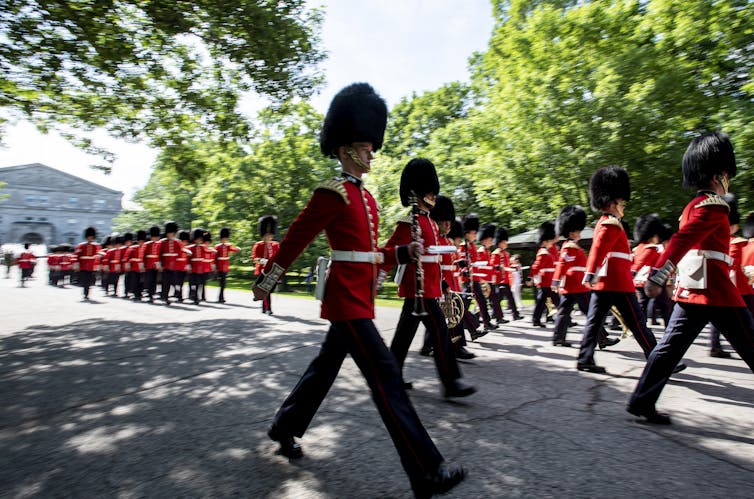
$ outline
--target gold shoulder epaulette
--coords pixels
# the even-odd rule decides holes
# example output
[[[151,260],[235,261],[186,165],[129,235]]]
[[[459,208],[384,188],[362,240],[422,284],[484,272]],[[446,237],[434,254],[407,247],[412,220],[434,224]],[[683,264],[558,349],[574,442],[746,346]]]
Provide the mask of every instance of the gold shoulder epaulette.
[[[621,228],[622,229],[623,227],[620,220],[617,218],[613,217],[609,217],[606,219],[601,221],[600,223],[604,225],[614,225]]]
[[[580,248],[580,246],[578,244],[573,241],[567,241],[562,245],[562,249],[563,249],[575,248],[573,249]]]
[[[349,205],[350,201],[347,191],[344,185],[346,181],[341,178],[333,178],[318,185],[316,189],[324,189],[329,190],[335,192],[341,196],[346,204]]]
[[[492,253],[493,254],[500,254],[504,251],[500,248],[496,248]]]
[[[706,206],[713,206],[715,205],[720,206],[724,206],[730,212],[730,207],[721,196],[714,194],[707,194],[707,198],[700,202],[695,205],[694,208],[698,208]]]
[[[409,212],[400,217],[398,220],[399,223],[405,223],[410,225],[413,223],[413,219],[412,214],[409,210]]]

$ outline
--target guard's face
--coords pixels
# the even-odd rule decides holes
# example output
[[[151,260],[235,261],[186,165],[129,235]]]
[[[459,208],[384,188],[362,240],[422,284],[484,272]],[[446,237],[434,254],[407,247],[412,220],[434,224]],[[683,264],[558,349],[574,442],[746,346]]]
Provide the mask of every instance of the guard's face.
[[[451,221],[439,221],[438,223],[437,221],[438,228],[441,235],[445,235],[450,232],[451,225]]]
[[[355,142],[348,146],[342,147],[341,162],[345,171],[353,175],[367,173],[371,170],[371,162],[374,158],[373,153],[373,144],[370,142]]]

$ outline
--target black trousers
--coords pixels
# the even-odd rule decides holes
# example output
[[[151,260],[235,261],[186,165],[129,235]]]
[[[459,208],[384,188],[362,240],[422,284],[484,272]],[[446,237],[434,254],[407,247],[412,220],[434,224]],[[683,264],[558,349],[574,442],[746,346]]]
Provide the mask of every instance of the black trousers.
[[[555,319],[555,323],[553,341],[561,341],[566,339],[567,329],[571,321],[571,316],[574,306],[578,306],[579,309],[586,317],[588,313],[589,292],[583,293],[567,293],[560,296],[560,300],[558,306],[558,310]],[[598,335],[598,343],[601,344],[607,337],[607,332],[602,326]]]
[[[433,356],[440,379],[444,386],[449,387],[461,376],[455,355],[446,321],[437,299],[424,298],[423,302],[427,315],[421,317],[413,315],[414,307],[414,299],[406,297],[390,348],[391,352],[395,355],[399,367],[402,371],[409,348],[416,334],[419,323],[423,323],[429,334],[429,346],[435,351]]]
[[[510,285],[506,284],[501,284],[497,286],[498,296],[501,302],[504,298],[507,302],[508,309],[512,312],[514,318],[519,316],[519,313],[517,307]]]
[[[319,352],[276,414],[274,424],[282,433],[302,437],[332,385],[346,356],[350,354],[367,381],[375,404],[397,450],[406,473],[412,478],[419,478],[425,473],[435,471],[444,459],[423,426],[404,389],[402,376],[394,355],[389,351],[371,319],[359,319],[348,321],[335,321],[331,325]]]
[[[721,331],[713,324],[711,328],[710,339],[710,349],[721,349],[722,347],[720,340]],[[751,294],[747,295],[741,295],[746,305],[746,308],[754,315],[754,295]]]
[[[228,272],[222,272],[218,271],[217,274],[217,278],[219,283],[220,289],[219,298],[218,296],[218,301],[224,301],[224,292],[226,285],[226,281]]]
[[[190,273],[189,276],[189,298],[198,304],[202,298],[207,278],[207,273]]]
[[[546,302],[549,297],[554,305],[557,306],[559,302],[558,294],[553,291],[551,287],[537,287],[537,293],[535,301],[535,305],[532,318],[533,324],[538,324],[544,321],[541,320],[542,315],[547,313]]]
[[[170,290],[174,287],[177,281],[178,273],[174,270],[164,269],[162,274],[161,293],[161,299],[167,302],[169,299]]]
[[[483,323],[487,328],[490,324],[490,319],[488,307],[488,303],[487,299],[482,291],[481,282],[475,280],[472,284],[472,290],[473,294],[478,306],[480,314]]]
[[[661,294],[654,298],[647,297],[643,287],[637,289],[640,304],[646,320],[652,318],[658,310],[666,327],[669,321],[673,305],[666,288],[663,288]]]
[[[153,295],[156,294],[157,280],[159,270],[153,268],[145,271],[144,281],[144,288],[146,292],[149,299],[152,300]]]
[[[133,294],[133,297],[137,299],[141,299],[143,289],[144,285],[143,281],[144,273],[137,271],[128,271],[127,289],[127,293],[129,292]]]
[[[627,326],[647,357],[658,342],[646,326],[646,320],[643,315],[635,293],[631,292],[601,291],[592,291],[589,304],[587,320],[583,330],[583,336],[578,361],[580,363],[589,364],[594,362],[593,356],[600,332],[604,324],[605,319],[612,306],[616,307],[622,316]]]
[[[78,273],[78,279],[79,285],[83,287],[83,295],[85,298],[89,296],[89,290],[91,286],[95,284],[95,277],[94,271],[86,270],[80,270]]]
[[[186,270],[176,271],[175,282],[174,295],[179,301],[183,301],[183,286],[185,282],[186,278]]]
[[[630,405],[637,408],[653,408],[675,367],[706,324],[710,323],[720,331],[754,373],[754,320],[750,311],[744,307],[718,307],[677,302],[674,306],[669,323],[661,340],[652,351],[639,381],[630,399]]]

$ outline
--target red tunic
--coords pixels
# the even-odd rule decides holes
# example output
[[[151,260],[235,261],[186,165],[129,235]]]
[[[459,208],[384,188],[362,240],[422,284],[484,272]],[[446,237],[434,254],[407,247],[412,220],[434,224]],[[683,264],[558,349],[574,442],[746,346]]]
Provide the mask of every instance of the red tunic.
[[[209,273],[213,271],[214,261],[215,263],[216,252],[214,248],[205,244],[204,245],[205,251],[204,255],[203,268],[204,273]]]
[[[145,244],[140,245],[136,244],[129,247],[128,250],[129,250],[126,257],[128,259],[130,271],[140,272],[144,272],[144,260]]]
[[[510,267],[510,256],[507,251],[497,247],[492,253],[489,261],[492,268],[492,273],[491,282],[497,284],[510,284],[510,275],[508,270],[505,270]]]
[[[100,245],[96,243],[87,241],[78,244],[75,250],[75,254],[80,270],[89,271],[93,271],[97,269],[99,262],[97,257],[101,249]]]
[[[145,270],[157,269],[160,257],[160,241],[147,241],[144,245],[144,259],[143,261]]]
[[[255,268],[254,275],[259,275],[269,259],[273,258],[278,253],[280,244],[276,241],[265,242],[263,241],[257,241],[252,249],[252,257],[255,264]]]
[[[634,275],[634,284],[637,289],[643,288],[649,275],[651,268],[655,267],[655,263],[659,257],[661,246],[656,244],[641,243],[633,249],[633,262],[631,268]]]
[[[122,272],[121,261],[123,252],[121,248],[117,248],[113,247],[106,251],[103,257],[103,264],[106,265],[106,271],[114,273],[118,273]]]
[[[17,263],[20,269],[28,269],[33,268],[36,258],[32,252],[26,251],[21,253],[17,259]]]
[[[730,272],[730,275],[732,280],[742,295],[749,295],[754,294],[754,289],[749,282],[748,278],[743,271],[742,262],[744,249],[748,244],[749,240],[739,237],[731,237],[729,245],[729,253],[733,261]]]
[[[377,204],[372,196],[357,179],[345,180],[338,179],[326,183],[316,189],[308,203],[289,228],[277,254],[268,261],[265,267],[265,274],[269,273],[275,263],[286,270],[318,233],[324,229],[331,249],[335,250],[383,253],[384,263],[395,265],[397,258],[396,254],[378,247],[377,242],[379,221]],[[322,304],[321,317],[333,321],[361,319],[373,319],[379,263],[331,261]]]
[[[76,261],[76,256],[72,253],[66,253],[61,256],[60,263],[60,271],[67,271],[71,270],[72,266]]]
[[[52,270],[60,270],[60,264],[63,256],[52,253],[54,254],[49,254],[47,258],[47,264],[49,269]]]
[[[458,256],[458,260],[462,260],[466,262],[466,268],[459,270],[459,278],[462,285],[469,282],[469,276],[473,276],[473,264],[477,256],[477,249],[475,243],[471,241],[464,241],[464,243],[459,246]],[[477,280],[472,277],[473,282]],[[462,275],[466,273],[466,276]]]
[[[490,262],[490,253],[484,245],[480,245],[476,251],[475,261],[472,268],[473,272],[474,281],[487,282],[491,282],[493,269],[489,262]]]
[[[547,248],[541,247],[538,251],[534,262],[531,267],[531,271],[530,275],[534,282],[536,287],[542,287],[547,288],[551,287],[555,269],[555,263],[551,251]]]
[[[752,276],[749,278],[750,286],[752,286],[751,282],[754,277],[754,239],[750,239],[747,245],[744,246],[742,252],[742,258],[741,265],[744,272],[747,276]]]
[[[229,272],[229,267],[230,253],[239,251],[239,248],[235,247],[230,243],[220,243],[215,246],[216,255],[215,253],[215,260],[216,268],[218,272]]]
[[[583,279],[586,268],[586,263],[587,259],[584,250],[575,242],[569,240],[563,243],[556,267],[553,279],[559,281],[559,290],[560,294],[580,293],[586,293],[590,291],[589,287],[583,284]]]
[[[198,274],[202,274],[207,273],[206,268],[206,261],[209,257],[209,252],[207,247],[202,244],[191,244],[185,248],[190,252],[188,266],[189,273]]]
[[[720,197],[712,193],[701,192],[685,207],[680,220],[679,231],[674,234],[655,264],[659,268],[669,261],[676,265],[691,250],[701,250],[714,251],[727,254],[729,249],[730,235],[728,216],[729,207]],[[745,305],[738,290],[729,277],[730,266],[723,261],[716,259],[706,259],[706,272],[707,284],[706,289],[687,289],[682,286],[679,278],[673,299],[680,302],[726,307],[744,307]]]
[[[174,271],[185,272],[187,268],[191,254],[191,251],[187,249],[187,246],[184,246],[176,258],[174,265]]]
[[[595,227],[592,246],[587,261],[587,272],[600,274],[598,282],[591,288],[596,291],[636,292],[631,271],[632,258],[627,235],[619,219],[611,215],[603,214]]]
[[[122,272],[129,272],[131,269],[131,264],[130,260],[131,248],[134,246],[132,245],[122,247],[121,260],[121,266]]]
[[[423,275],[423,297],[428,298],[438,298],[442,295],[441,278],[440,255],[421,255]],[[386,251],[394,252],[397,247],[411,243],[413,239],[410,222],[403,220],[398,222],[395,230],[384,247]],[[440,245],[437,224],[426,213],[422,212],[418,216],[419,227],[425,248],[434,245]],[[404,298],[414,298],[416,294],[416,264],[412,262],[407,264],[398,289],[398,296]]]
[[[178,270],[176,267],[176,262],[183,250],[183,241],[175,239],[162,238],[157,244],[159,248],[160,261],[163,269],[173,271]]]
[[[457,292],[461,291],[460,273],[456,267],[455,262],[458,258],[458,252],[454,253],[449,253],[440,255],[441,274],[442,278],[448,285],[451,291]],[[439,244],[446,246],[455,246],[452,240],[444,236],[439,236]]]

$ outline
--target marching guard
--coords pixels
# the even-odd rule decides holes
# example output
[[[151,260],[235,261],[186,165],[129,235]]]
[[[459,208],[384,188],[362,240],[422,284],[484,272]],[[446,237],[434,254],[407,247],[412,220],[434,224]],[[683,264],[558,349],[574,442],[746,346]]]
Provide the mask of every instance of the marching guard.
[[[100,245],[95,242],[96,238],[96,229],[93,227],[87,227],[84,232],[84,241],[78,244],[75,250],[76,262],[75,266],[78,273],[78,281],[83,289],[83,300],[89,301],[89,291],[95,280],[95,273],[97,265],[96,259],[101,250]]]
[[[549,299],[555,306],[558,299],[556,293],[552,289],[552,282],[555,271],[555,262],[558,258],[556,253],[554,259],[552,249],[557,240],[557,236],[555,232],[555,225],[551,222],[543,222],[538,229],[538,235],[539,249],[536,255],[535,260],[531,267],[530,277],[537,290],[535,301],[535,305],[532,317],[532,325],[539,327],[546,327],[542,320],[542,316],[547,317],[547,300]]]
[[[225,291],[227,275],[229,271],[230,254],[241,250],[229,242],[230,234],[230,228],[225,227],[220,230],[219,235],[220,242],[215,247],[215,262],[220,289],[218,303],[225,303],[224,292]]]
[[[657,296],[673,272],[679,273],[673,299],[675,303],[665,334],[651,353],[640,379],[630,399],[627,409],[632,414],[646,418],[647,423],[670,424],[670,416],[656,411],[656,403],[675,366],[708,322],[719,329],[750,369],[754,372],[754,320],[741,295],[729,276],[732,259],[728,254],[730,235],[728,218],[729,206],[722,197],[728,190],[729,179],[735,176],[737,168],[733,147],[727,135],[720,132],[707,132],[693,139],[684,155],[682,165],[684,185],[699,189],[683,211],[678,232],[673,235],[649,276],[645,289],[648,296]]]
[[[404,302],[390,349],[395,356],[401,371],[420,322],[426,327],[437,371],[444,388],[445,397],[463,397],[473,394],[476,390],[459,382],[461,375],[452,346],[446,320],[439,303],[442,293],[440,254],[419,255],[418,260],[404,265],[398,273],[398,296],[403,298]],[[385,251],[391,252],[414,241],[421,239],[426,248],[437,247],[440,243],[438,226],[429,215],[429,211],[433,206],[440,186],[434,164],[425,158],[415,158],[408,162],[402,173],[400,184],[400,199],[404,207],[412,206],[411,213],[400,221],[384,247]],[[411,383],[405,383],[406,388],[412,388]]]
[[[165,225],[165,236],[159,243],[160,266],[162,270],[161,298],[168,307],[170,304],[170,292],[175,286],[177,282],[178,273],[177,260],[182,255],[184,249],[183,242],[177,238],[178,224],[174,221],[168,221]]]
[[[279,243],[273,240],[277,229],[277,217],[273,215],[266,215],[259,218],[258,223],[258,228],[261,239],[261,241],[256,242],[252,249],[252,260],[255,265],[254,276],[259,276],[268,261],[276,255],[279,250]],[[262,301],[262,312],[272,316],[271,303],[271,290]]]
[[[160,230],[159,226],[152,226],[149,230],[150,240],[144,244],[144,266],[145,270],[144,281],[144,285],[149,303],[153,303],[154,297],[156,293],[158,275],[161,269],[160,256]]]
[[[325,230],[331,247],[331,263],[325,284],[321,316],[332,323],[320,351],[278,412],[269,433],[270,438],[280,443],[280,452],[287,457],[296,458],[302,455],[301,446],[293,439],[303,435],[335,379],[346,355],[350,354],[365,377],[384,423],[393,441],[416,497],[427,497],[447,491],[459,483],[465,476],[464,468],[444,466],[443,458],[424,428],[405,391],[398,363],[383,341],[373,322],[378,271],[381,263],[407,263],[421,252],[422,246],[416,242],[389,252],[377,246],[379,216],[376,201],[364,187],[361,178],[369,171],[373,151],[381,148],[387,116],[386,104],[367,83],[357,83],[344,88],[334,98],[326,115],[320,138],[322,154],[339,159],[343,169],[342,177],[324,183],[315,190],[307,205],[290,226],[277,254],[267,261],[253,288],[255,299],[263,299],[272,289],[289,266],[319,232]]]

